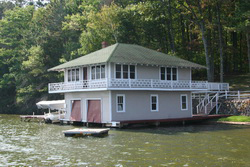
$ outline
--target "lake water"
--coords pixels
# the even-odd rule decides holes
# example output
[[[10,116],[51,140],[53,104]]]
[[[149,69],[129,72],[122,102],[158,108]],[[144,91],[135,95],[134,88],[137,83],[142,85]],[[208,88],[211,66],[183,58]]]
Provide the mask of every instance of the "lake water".
[[[250,126],[232,125],[200,125],[170,126],[154,128],[111,129],[108,136],[103,138],[88,137],[82,138],[76,138],[64,137],[62,131],[74,128],[73,126],[63,126],[39,123],[29,123],[20,121],[19,116],[7,115],[0,115],[0,166],[102,166],[189,166],[193,167],[210,166],[241,167],[246,166],[250,166]]]

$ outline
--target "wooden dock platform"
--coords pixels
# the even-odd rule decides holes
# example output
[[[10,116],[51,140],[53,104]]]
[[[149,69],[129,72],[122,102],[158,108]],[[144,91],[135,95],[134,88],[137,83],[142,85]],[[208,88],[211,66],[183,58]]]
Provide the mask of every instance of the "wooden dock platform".
[[[103,137],[108,135],[109,129],[89,129],[77,128],[75,129],[64,131],[63,132],[66,138],[67,137],[81,137],[88,136]]]
[[[21,115],[20,117],[21,121],[28,122],[44,122],[45,120],[45,119],[44,115]]]

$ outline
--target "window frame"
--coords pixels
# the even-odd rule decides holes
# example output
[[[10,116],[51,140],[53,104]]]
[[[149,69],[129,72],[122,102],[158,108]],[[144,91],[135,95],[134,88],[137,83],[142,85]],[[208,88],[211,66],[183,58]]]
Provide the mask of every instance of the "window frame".
[[[114,67],[114,78],[117,79],[126,79],[124,80],[133,79],[137,79],[137,66],[132,64],[130,65],[126,64],[115,64]],[[125,66],[123,65],[128,66],[128,71],[126,71],[128,76],[128,78],[124,78],[124,74],[123,76],[124,73],[123,66]],[[121,71],[117,71],[120,73],[120,78],[117,78],[117,73],[116,68],[117,70],[116,66],[118,65],[121,66]],[[130,68],[132,67],[130,66],[134,66],[134,71],[131,72]],[[131,73],[134,73],[134,78],[131,78]]]
[[[159,69],[159,79],[162,81],[171,81],[175,82],[178,81],[178,67],[170,67],[160,66]],[[173,80],[174,76],[173,78],[174,75],[173,74],[173,69],[176,69],[176,80]],[[162,73],[163,75],[162,71],[162,68],[166,69],[163,71],[165,71],[164,74],[164,79],[162,79]],[[170,79],[168,78],[169,73],[170,74]],[[169,72],[168,74],[168,69],[170,69],[170,73]]]
[[[98,65],[91,65],[90,68],[90,79],[93,80],[98,80],[105,79],[106,75],[106,66],[105,64],[102,64]],[[97,75],[97,73],[97,67],[99,67],[99,70]],[[104,78],[102,78],[102,74],[104,74]],[[104,68],[101,67],[105,66],[104,67]],[[104,70],[104,71],[102,70],[103,68]],[[93,71],[92,69],[93,67]],[[98,76],[98,79],[97,77]]]
[[[67,69],[67,82],[79,82],[80,80],[80,68],[71,68]],[[77,74],[76,76],[77,72],[78,70],[78,81],[77,78]],[[74,77],[73,74],[73,70],[74,72]]]
[[[180,100],[181,110],[183,111],[188,110],[188,95],[186,94],[181,94],[180,96]],[[185,102],[186,104],[186,108],[183,108],[183,104],[182,97],[186,97],[186,101]]]
[[[125,94],[117,94],[116,97],[116,112],[118,113],[122,113],[126,111],[125,108],[126,101],[125,98]],[[118,101],[118,97],[123,97],[123,104],[122,102],[123,106],[123,110],[119,111],[118,108],[119,108],[118,105],[119,105]]]
[[[159,110],[159,101],[158,94],[151,94],[150,97],[150,111],[153,112],[158,112]],[[156,97],[156,110],[151,109],[154,108],[152,106],[153,104],[152,97]]]

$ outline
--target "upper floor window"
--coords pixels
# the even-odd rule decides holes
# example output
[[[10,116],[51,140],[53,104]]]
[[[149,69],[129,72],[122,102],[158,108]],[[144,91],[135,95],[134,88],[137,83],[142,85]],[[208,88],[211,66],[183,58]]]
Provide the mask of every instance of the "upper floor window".
[[[91,66],[91,79],[93,80],[97,79],[101,79],[105,78],[105,65],[99,65],[95,66]]]
[[[135,65],[124,65],[116,64],[115,69],[115,77],[118,79],[135,79]]]
[[[188,108],[187,95],[188,94],[182,94],[181,97],[181,110],[187,110]]]
[[[80,76],[79,68],[75,68],[77,69],[69,69],[68,72],[68,82],[77,81],[79,81],[79,74]]]
[[[177,68],[163,67],[161,67],[160,70],[160,76],[161,80],[175,80],[173,81],[177,80]]]

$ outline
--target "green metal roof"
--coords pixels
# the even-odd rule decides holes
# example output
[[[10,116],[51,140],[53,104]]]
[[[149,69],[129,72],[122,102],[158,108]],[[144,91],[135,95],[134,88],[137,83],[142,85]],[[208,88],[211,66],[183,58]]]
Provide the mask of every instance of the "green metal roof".
[[[166,54],[150,49],[138,45],[130,44],[126,44],[118,43],[99,50],[78,58],[57,66],[50,69],[48,70],[51,71],[55,71],[67,68],[86,65],[93,64],[106,63],[110,62],[113,63],[136,64],[154,65],[165,66],[183,67],[200,68],[206,68],[206,67],[186,60],[173,56]]]

